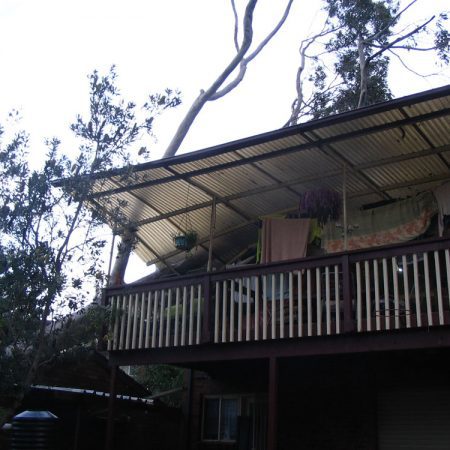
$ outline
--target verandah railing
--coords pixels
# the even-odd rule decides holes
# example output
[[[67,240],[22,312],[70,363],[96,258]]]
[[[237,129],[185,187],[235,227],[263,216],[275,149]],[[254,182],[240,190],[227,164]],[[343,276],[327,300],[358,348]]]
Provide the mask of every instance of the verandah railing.
[[[149,284],[110,289],[105,293],[112,310],[108,346],[108,350],[123,350],[196,345],[207,342],[219,343],[307,337],[355,332],[365,332],[450,324],[450,238],[431,241],[422,241],[382,248],[351,252],[267,265],[240,266],[223,272],[180,277]]]

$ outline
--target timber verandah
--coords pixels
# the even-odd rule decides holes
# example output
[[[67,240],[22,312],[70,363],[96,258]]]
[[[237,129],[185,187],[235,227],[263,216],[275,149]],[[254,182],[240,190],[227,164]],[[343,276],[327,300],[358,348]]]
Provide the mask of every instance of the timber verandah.
[[[385,247],[346,252],[265,265],[237,266],[230,270],[178,277],[106,290],[106,301],[112,307],[108,347],[112,364],[168,363],[193,364],[221,359],[260,358],[282,356],[446,346],[450,346],[450,238],[416,241]]]

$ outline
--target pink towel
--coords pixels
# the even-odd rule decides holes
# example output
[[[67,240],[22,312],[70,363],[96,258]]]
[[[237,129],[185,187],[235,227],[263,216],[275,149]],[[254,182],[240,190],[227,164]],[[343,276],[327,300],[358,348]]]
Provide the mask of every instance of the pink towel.
[[[306,255],[306,251],[308,240],[310,225],[310,219],[264,219],[262,230],[262,249],[261,262],[266,263],[287,260],[302,258]]]

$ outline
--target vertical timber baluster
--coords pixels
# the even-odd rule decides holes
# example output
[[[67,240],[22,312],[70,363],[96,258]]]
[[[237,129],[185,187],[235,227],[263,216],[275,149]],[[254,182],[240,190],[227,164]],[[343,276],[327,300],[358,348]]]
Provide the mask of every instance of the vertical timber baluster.
[[[125,349],[129,349],[130,348],[131,334],[132,328],[133,308],[132,296],[133,295],[129,294],[128,299],[128,308],[127,325],[126,334]]]
[[[415,300],[416,318],[416,322],[418,327],[422,326],[421,308],[420,301],[420,288],[419,281],[418,260],[417,255],[415,252],[413,255],[413,262],[414,282]]]
[[[235,304],[234,306],[235,283],[235,279],[231,280],[230,295],[230,320],[229,325],[230,323],[229,332],[229,342],[234,342],[234,309]]]
[[[394,327],[398,330],[400,327],[400,304],[399,299],[398,276],[398,271],[397,258],[392,256],[392,274],[393,278],[394,298]]]
[[[189,319],[188,340],[188,344],[191,345],[193,344],[194,321],[194,310],[195,306],[194,295],[194,285],[191,285],[190,287],[189,306],[190,304],[189,313]]]
[[[404,287],[405,305],[406,327],[409,328],[411,327],[411,318],[410,295],[409,289],[408,268],[406,255],[402,255],[402,263],[403,283]]]
[[[197,288],[196,314],[196,338],[195,343],[200,345],[201,331],[202,306],[201,303],[202,285],[198,283]],[[204,317],[204,320],[207,325],[207,329],[210,330],[210,326],[209,317],[210,319],[209,309],[210,299],[205,297],[204,301],[206,309],[206,303],[208,303],[207,313],[208,315]],[[208,342],[209,340],[209,331],[208,331]],[[209,280],[208,283],[209,285]]]
[[[159,328],[158,347],[161,348],[163,347],[164,327],[165,320],[165,289],[161,289],[160,308]]]
[[[340,332],[340,319],[341,313],[340,315],[341,307],[340,292],[339,271],[339,266],[335,264],[335,273],[334,271],[335,277],[335,292],[336,304],[335,313],[336,329],[336,333],[339,334]]]
[[[321,286],[321,273],[320,268],[316,268],[316,324],[317,334],[318,336],[322,335],[322,309]]]
[[[158,290],[154,292],[153,319],[152,340],[151,347],[154,348],[156,347],[157,325],[158,327],[158,310],[159,296],[159,292]]]
[[[280,283],[280,290],[279,309],[280,307],[279,314],[279,319],[280,323],[279,332],[279,336],[280,338],[284,338],[284,273],[280,273],[279,275]]]
[[[175,307],[175,313],[174,334],[174,346],[178,346],[179,344],[179,323],[180,319],[179,315],[180,303],[181,296],[180,289],[179,287],[176,288]]]
[[[367,331],[371,331],[372,322],[371,317],[371,311],[372,307],[371,302],[370,281],[370,268],[369,261],[366,260],[364,263],[365,268],[364,272],[365,274],[366,308]]]
[[[294,306],[293,301],[294,303],[293,280],[293,273],[291,270],[289,273],[289,337],[292,338],[294,337]]]
[[[356,286],[357,294],[356,313],[357,321],[357,330],[359,333],[362,329],[362,296],[361,273],[360,262],[356,262],[356,274],[357,288]]]
[[[311,270],[307,268],[307,334],[308,336],[312,336],[312,306],[311,301],[312,303],[311,284]]]
[[[228,301],[227,297],[227,281],[223,279],[223,286],[222,307],[222,343],[226,342],[227,322],[227,305]]]
[[[186,342],[186,326],[187,306],[187,286],[183,286],[183,295],[182,306],[182,310],[181,337],[181,346],[184,346]]]
[[[243,301],[243,279],[239,277],[238,284],[238,342],[242,341],[242,329]]]
[[[444,321],[443,300],[442,294],[441,275],[439,255],[438,251],[434,251],[435,266],[436,284],[437,291],[438,311],[439,323],[440,325],[444,325]]]
[[[219,281],[216,281],[215,286],[215,311],[214,332],[214,342],[217,343],[219,342],[219,304],[220,286]]]
[[[276,338],[276,306],[275,302],[276,292],[276,275],[272,273],[272,287],[271,291],[272,295],[271,302],[271,338],[274,339]]]
[[[268,309],[267,300],[267,276],[263,274],[263,340],[267,340],[267,307]]]
[[[145,348],[149,348],[150,346],[150,341],[151,331],[150,333],[152,322],[152,315],[151,317],[152,311],[152,291],[149,291],[147,297],[147,313],[145,341]]]
[[[256,341],[259,340],[259,335],[260,315],[260,285],[259,280],[260,280],[259,276],[255,276],[255,329],[255,333],[254,338]]]
[[[298,337],[302,337],[303,335],[303,287],[302,272],[300,269],[297,273],[298,294],[297,307],[297,317],[298,323],[297,327]]]
[[[378,262],[375,258],[375,260],[373,260],[374,278],[375,292],[375,309],[376,329],[377,331],[381,330],[381,317],[380,300],[379,285],[378,266]]]
[[[139,341],[138,346],[140,349],[143,348],[144,342],[145,319],[145,294],[143,291],[141,295],[140,308],[140,316],[139,337]]]
[[[251,279],[250,275],[247,279],[247,283],[246,308],[246,327],[245,325],[246,333],[246,341],[250,341],[250,323],[251,313],[250,309],[251,295]]]
[[[433,326],[432,308],[431,304],[430,283],[429,265],[428,260],[428,253],[424,251],[423,255],[424,263],[425,286],[426,302],[427,314],[428,326]]]
[[[134,307],[133,327],[132,334],[132,341],[131,348],[134,349],[136,348],[137,335],[138,327],[138,294],[136,293],[134,297],[134,303],[133,301]]]
[[[168,300],[166,314],[166,329],[165,346],[168,347],[170,346],[171,329],[172,301],[172,294],[173,292],[171,288],[169,288],[168,293]]]

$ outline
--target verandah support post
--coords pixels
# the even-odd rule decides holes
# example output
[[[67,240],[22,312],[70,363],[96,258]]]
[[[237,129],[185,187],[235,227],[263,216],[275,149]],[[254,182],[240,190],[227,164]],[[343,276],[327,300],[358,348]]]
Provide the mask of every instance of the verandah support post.
[[[108,411],[107,424],[105,446],[105,450],[113,450],[114,434],[114,411],[116,396],[116,382],[118,366],[114,364],[111,368],[110,387],[108,406]]]
[[[267,450],[276,450],[277,446],[277,419],[278,414],[277,410],[278,398],[278,361],[276,357],[271,357],[269,360],[269,370],[268,403],[268,422],[267,445]]]
[[[344,164],[343,169],[343,188],[342,192],[343,202],[343,218],[344,240],[344,250],[347,251],[348,249],[348,229],[347,206],[347,168],[346,164]]]
[[[209,236],[209,242],[207,272],[211,272],[212,271],[213,249],[213,242],[215,230],[216,220],[216,197],[213,197],[211,205],[210,231]]]
[[[211,342],[212,330],[213,325],[212,316],[212,309],[211,286],[211,280],[209,275],[205,275],[203,278],[203,293],[202,318],[202,325],[201,342],[206,343]]]

